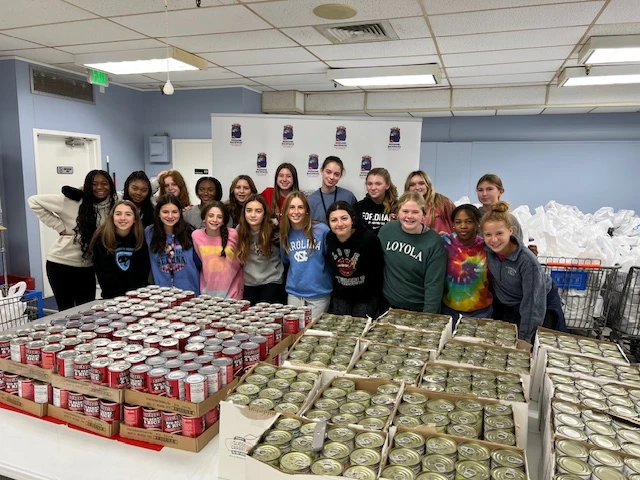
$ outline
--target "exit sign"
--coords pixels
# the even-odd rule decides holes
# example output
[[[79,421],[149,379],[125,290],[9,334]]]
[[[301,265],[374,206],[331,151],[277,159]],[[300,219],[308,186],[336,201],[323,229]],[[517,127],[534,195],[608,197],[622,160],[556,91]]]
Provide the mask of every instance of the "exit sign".
[[[89,83],[105,87],[109,85],[108,78],[108,74],[99,70],[89,69],[88,78]]]

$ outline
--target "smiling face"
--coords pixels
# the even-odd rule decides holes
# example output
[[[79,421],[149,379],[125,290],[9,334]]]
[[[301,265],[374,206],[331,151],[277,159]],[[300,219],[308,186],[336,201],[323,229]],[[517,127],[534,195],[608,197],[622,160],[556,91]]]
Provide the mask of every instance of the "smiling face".
[[[495,253],[507,256],[511,253],[512,247],[510,242],[510,238],[513,232],[513,228],[508,226],[502,221],[490,221],[484,223],[482,227],[485,244]]]
[[[103,201],[110,195],[111,191],[110,185],[108,179],[104,175],[100,174],[96,174],[93,179],[92,186],[92,192],[95,199],[99,202]]]
[[[477,195],[478,199],[484,207],[489,207],[493,205],[498,202],[502,193],[504,193],[504,189],[501,189],[494,184],[489,182],[483,182],[478,185],[477,190]]]
[[[336,187],[342,175],[342,169],[338,163],[334,162],[329,162],[326,166],[322,171],[322,179],[323,185],[327,188],[332,189]]]
[[[149,187],[146,181],[140,180],[135,180],[130,182],[128,188],[128,194],[130,198],[136,205],[140,205],[147,197],[149,194]]]
[[[181,191],[179,186],[174,181],[173,177],[169,176],[165,177],[163,182],[164,184],[164,188],[166,193],[170,194],[176,197],[179,197]]]
[[[130,231],[134,223],[135,219],[135,214],[131,208],[131,207],[125,204],[121,204],[114,208],[114,224],[116,228],[116,232],[121,236],[126,236]]]
[[[401,205],[398,212],[398,217],[402,230],[410,234],[422,232],[422,221],[425,214],[419,204],[414,201],[410,200]]]
[[[287,213],[289,221],[290,221],[292,228],[297,229],[303,228],[303,223],[307,214],[304,204],[300,198],[294,198],[291,202]]]
[[[265,215],[264,206],[258,201],[251,201],[246,204],[244,209],[245,217],[247,223],[252,231],[259,231],[263,220]]]
[[[454,231],[462,242],[465,243],[473,241],[477,234],[477,230],[478,226],[474,218],[465,210],[460,210],[456,215],[454,219]]]
[[[205,228],[207,234],[215,236],[220,234],[220,229],[224,223],[224,215],[221,209],[217,207],[213,207],[208,210],[205,219]]]
[[[427,194],[428,190],[427,184],[424,178],[420,175],[414,175],[409,182],[409,186],[408,191],[414,191],[418,193],[424,197]]]
[[[199,185],[196,193],[202,204],[205,204],[214,201],[216,196],[216,186],[212,181],[208,180],[203,180]]]
[[[329,225],[331,229],[341,242],[346,241],[350,237],[353,232],[353,221],[349,213],[344,210],[335,210],[330,213],[329,220]]]
[[[234,195],[236,199],[239,203],[243,204],[251,193],[251,188],[248,182],[243,179],[238,180],[234,189]]]
[[[292,188],[294,183],[293,179],[293,175],[291,171],[287,168],[282,168],[278,174],[276,182],[277,186],[279,187],[282,193],[288,193]]]
[[[170,232],[180,219],[180,209],[175,205],[171,203],[167,203],[160,208],[159,216],[161,221],[165,227],[165,231]]]
[[[386,193],[390,186],[385,180],[382,176],[376,175],[370,175],[367,177],[366,184],[367,192],[369,196],[373,201],[377,203],[381,203],[384,199]]]

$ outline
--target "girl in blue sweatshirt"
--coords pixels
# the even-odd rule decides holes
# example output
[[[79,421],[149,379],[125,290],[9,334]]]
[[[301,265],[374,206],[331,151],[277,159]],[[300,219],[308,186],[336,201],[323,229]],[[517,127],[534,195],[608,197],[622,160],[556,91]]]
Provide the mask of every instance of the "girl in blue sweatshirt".
[[[280,245],[281,256],[284,264],[289,266],[286,284],[286,291],[288,295],[288,303],[292,305],[308,306],[312,308],[312,318],[316,318],[328,310],[332,291],[332,279],[329,267],[325,262],[326,248],[326,236],[330,229],[326,224],[312,222],[310,206],[306,198],[301,192],[292,192],[287,197],[283,209],[284,214],[281,220],[280,229],[281,240]]]

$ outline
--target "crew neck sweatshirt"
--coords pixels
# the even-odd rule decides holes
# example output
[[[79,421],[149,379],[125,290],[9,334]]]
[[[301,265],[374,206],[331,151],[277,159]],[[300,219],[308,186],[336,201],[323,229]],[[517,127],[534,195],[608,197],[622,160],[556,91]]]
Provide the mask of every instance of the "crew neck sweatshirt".
[[[362,200],[357,202],[354,206],[354,211],[355,209],[357,219],[368,228],[368,229],[377,234],[380,228],[391,220],[390,214],[384,213],[385,207],[383,204],[377,204],[368,195]]]
[[[234,229],[228,229],[228,240],[224,250],[226,255],[221,257],[222,249],[222,235],[214,236],[208,235],[205,229],[200,229],[193,232],[192,237],[196,254],[200,258],[202,265],[202,270],[200,274],[200,282],[201,292],[214,296],[225,298],[243,299],[244,281],[243,268],[236,256],[238,241],[238,232]]]
[[[440,236],[427,226],[421,233],[410,234],[403,231],[398,220],[387,223],[381,228],[378,235],[384,254],[384,270],[383,295],[392,306],[413,311],[432,313],[439,313],[442,299],[447,260],[447,256]]]
[[[146,240],[140,249],[135,250],[136,240],[134,233],[130,233],[125,237],[121,237],[116,234],[116,247],[114,253],[109,252],[99,239],[95,244],[93,251],[93,261],[97,278],[102,290],[102,298],[111,298],[122,295],[131,290],[147,285],[150,269],[150,260]]]
[[[345,201],[353,206],[357,203],[357,200],[351,191],[337,186],[335,191],[331,193],[322,193],[321,189],[316,190],[307,198],[310,206],[312,219],[314,221],[327,224],[327,220],[326,215],[330,205],[337,201]]]
[[[259,236],[260,232],[250,232],[250,240],[248,260],[244,266],[244,284],[247,286],[259,286],[271,283],[276,283],[281,284],[283,280],[284,269],[280,255],[280,249],[278,245],[272,243],[269,255],[262,255],[259,249]]]
[[[185,221],[189,224],[195,229],[199,229],[204,227],[204,222],[201,217],[201,211],[199,205],[192,205],[188,211],[183,211],[182,215]]]

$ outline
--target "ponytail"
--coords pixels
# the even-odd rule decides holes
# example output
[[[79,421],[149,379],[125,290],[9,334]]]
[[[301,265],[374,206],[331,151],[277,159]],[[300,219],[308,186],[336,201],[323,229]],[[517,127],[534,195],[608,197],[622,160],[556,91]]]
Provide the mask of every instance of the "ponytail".
[[[512,228],[513,224],[509,210],[510,206],[508,202],[502,201],[498,201],[497,203],[491,206],[489,210],[485,213],[480,222],[481,227],[488,222],[503,222],[507,228]]]

